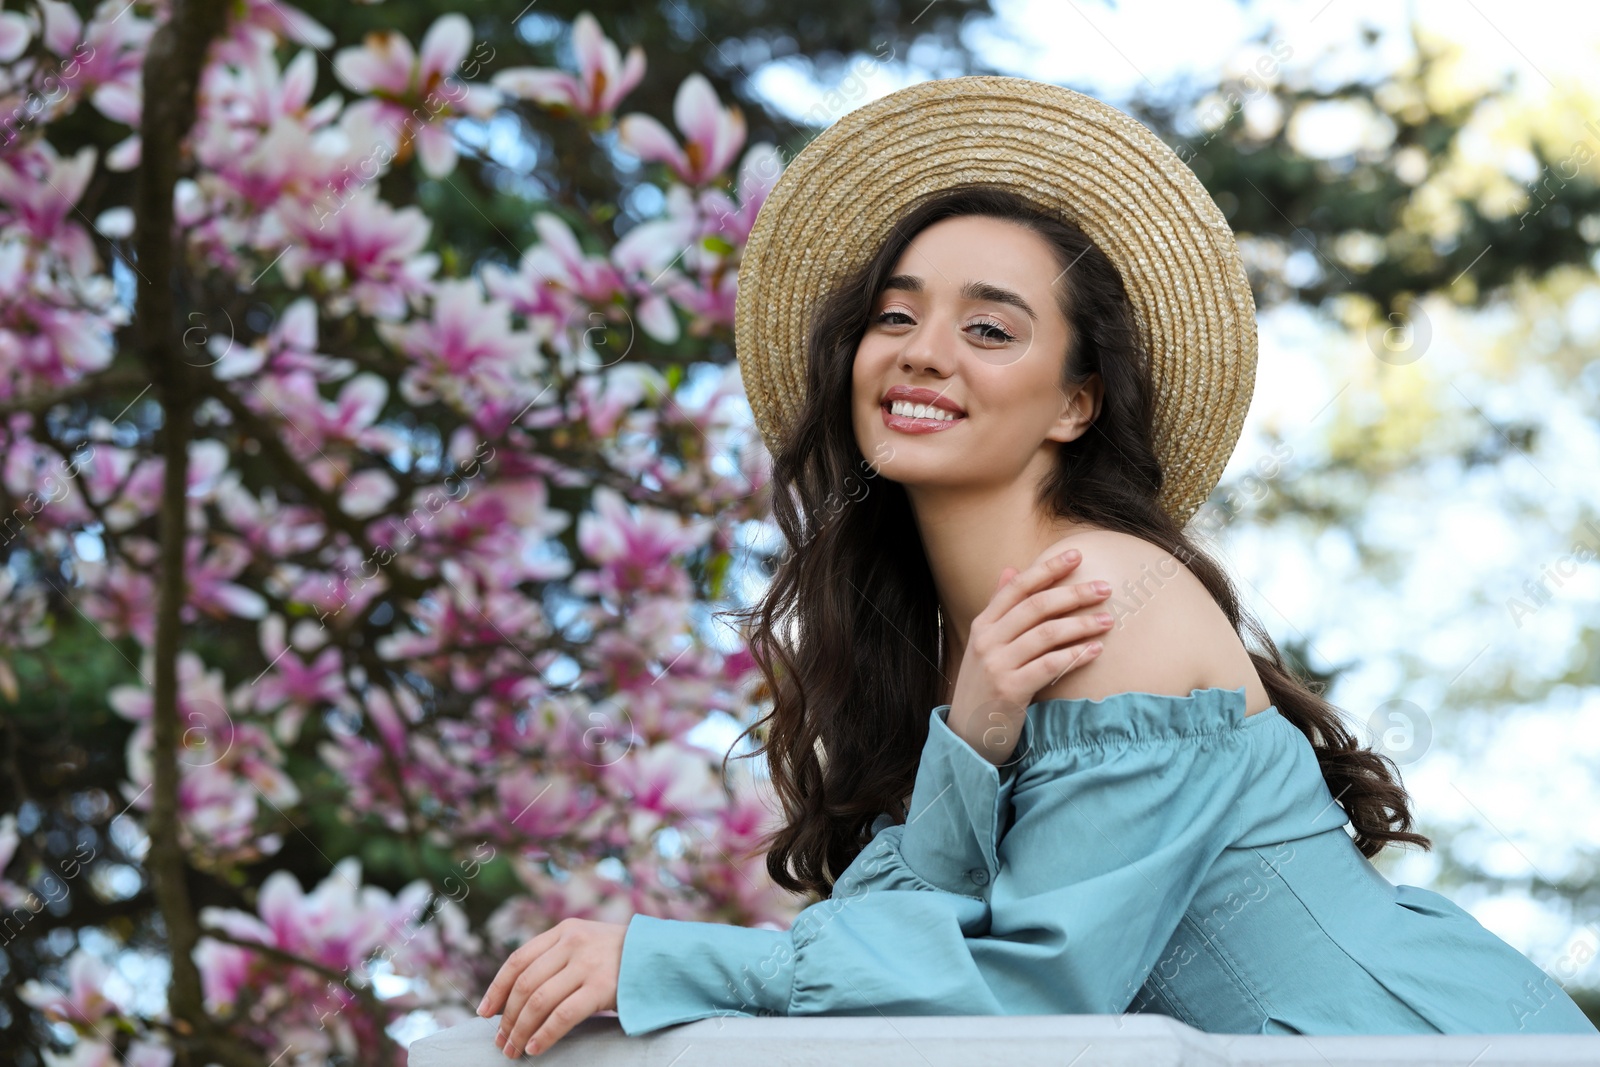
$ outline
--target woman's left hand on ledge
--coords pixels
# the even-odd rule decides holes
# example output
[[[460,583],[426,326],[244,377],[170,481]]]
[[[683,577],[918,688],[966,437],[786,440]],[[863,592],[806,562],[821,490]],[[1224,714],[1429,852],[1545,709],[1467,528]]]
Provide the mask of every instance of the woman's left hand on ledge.
[[[567,918],[518,947],[501,967],[476,1011],[481,1017],[503,1016],[495,1043],[512,1059],[524,1052],[544,1052],[580,1021],[599,1011],[614,1010],[626,924]]]

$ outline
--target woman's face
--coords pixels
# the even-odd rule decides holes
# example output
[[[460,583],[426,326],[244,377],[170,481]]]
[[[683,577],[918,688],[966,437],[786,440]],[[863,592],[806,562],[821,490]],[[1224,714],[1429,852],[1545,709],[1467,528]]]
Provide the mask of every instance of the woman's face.
[[[1056,444],[1081,435],[1096,412],[1098,388],[1074,389],[1069,397],[1060,386],[1070,329],[1054,295],[1062,271],[1045,240],[1021,224],[984,216],[964,216],[942,220],[920,231],[900,257],[875,301],[853,365],[853,424],[860,452],[886,476],[908,486],[948,487],[1008,484],[1031,472],[1030,483],[1050,469]],[[892,413],[894,393],[907,389],[913,404],[938,399],[961,413],[951,422]]]

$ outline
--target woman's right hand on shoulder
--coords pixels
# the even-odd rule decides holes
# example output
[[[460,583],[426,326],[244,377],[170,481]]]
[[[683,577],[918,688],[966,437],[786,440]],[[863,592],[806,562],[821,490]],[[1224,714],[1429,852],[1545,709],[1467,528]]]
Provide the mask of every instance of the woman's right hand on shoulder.
[[[1111,589],[1103,583],[1056,584],[1081,562],[1081,554],[1076,548],[1057,553],[1053,548],[1023,571],[1005,567],[989,604],[973,619],[946,724],[989,761],[999,767],[1012,758],[1032,697],[1068,671],[1091,662],[1102,648],[1096,638],[1110,627],[1093,616],[1069,617],[1067,613],[1103,601]]]

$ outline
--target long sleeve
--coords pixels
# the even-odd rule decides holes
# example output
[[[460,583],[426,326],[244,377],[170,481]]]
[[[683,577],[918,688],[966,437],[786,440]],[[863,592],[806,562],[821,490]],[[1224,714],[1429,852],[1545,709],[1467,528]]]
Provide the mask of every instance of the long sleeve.
[[[1134,692],[1098,700],[1052,700],[1029,706],[1026,742],[1005,786],[1015,817],[995,848],[996,872],[985,896],[953,892],[929,884],[908,861],[906,842],[917,824],[883,827],[836,883],[833,897],[803,910],[787,932],[634,916],[626,934],[618,993],[620,1023],[629,1035],[713,1015],[1102,1013],[1125,1011],[1173,933],[1208,868],[1237,832],[1236,802],[1246,783],[1248,740],[1243,731],[1245,697],[1242,689],[1195,689],[1188,697]],[[935,862],[948,876],[954,864]]]
[[[997,768],[954,733],[947,723],[951,705],[940,705],[930,714],[929,733],[921,755],[906,821],[897,834],[898,849],[880,850],[873,876],[858,870],[857,879],[872,878],[898,863],[925,887],[984,898],[999,871],[998,850],[1021,755],[1030,749],[1029,726],[1024,723],[1013,761]],[[874,825],[874,842],[890,820],[885,815]]]

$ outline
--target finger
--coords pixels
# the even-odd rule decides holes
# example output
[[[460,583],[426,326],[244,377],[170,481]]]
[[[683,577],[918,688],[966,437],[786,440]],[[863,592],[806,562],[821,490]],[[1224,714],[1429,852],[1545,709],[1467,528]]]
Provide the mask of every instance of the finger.
[[[1021,635],[1012,644],[1009,651],[1020,669],[1040,657],[1065,647],[1088,643],[1104,634],[1109,627],[1096,618],[1100,611],[1078,615],[1068,615],[1044,620]]]
[[[545,984],[566,968],[570,955],[564,950],[545,952],[531,962],[515,979],[507,992],[505,1008],[500,1023],[500,1032],[508,1036],[504,1048],[516,1054],[533,1030],[531,1024],[522,1030],[519,1043],[516,1028],[519,1021],[528,1011],[531,1002],[537,1011],[541,1008],[546,1011],[560,1000],[549,1000],[553,990],[544,989]]]
[[[1051,586],[1031,593],[1003,616],[990,624],[989,639],[1006,646],[1024,638],[1046,622],[1063,616],[1088,617],[1095,615],[1110,592],[1109,583],[1104,592],[1096,588],[1095,580]],[[1021,662],[1032,656],[1018,656],[1016,661]]]
[[[988,621],[997,621],[1025,597],[1065,575],[1081,561],[1081,553],[1074,549],[1070,549],[1065,552],[1038,561],[1003,584],[981,614],[988,614]]]
[[[567,966],[544,978],[536,987],[531,989],[514,1018],[509,1016],[511,1025],[504,1051],[519,1056],[526,1048],[530,1040],[555,1012],[583,983],[585,976],[581,968]],[[568,1022],[562,1033],[573,1024]]]
[[[556,1006],[523,1046],[530,1053],[536,1054],[546,1051],[569,1032],[573,1027],[599,1010],[603,999],[599,992],[588,985],[582,984]]]
[[[554,926],[526,942],[513,951],[500,968],[481,1001],[476,1013],[482,1017],[490,1017],[502,1013],[506,995],[512,984],[528,963],[550,947],[559,937]]]
[[[1028,665],[1029,671],[1037,671],[1038,678],[1045,679],[1035,691],[1045,689],[1070,671],[1093,661],[1103,649],[1102,642],[1095,641],[1085,644],[1076,644],[1040,657]]]

